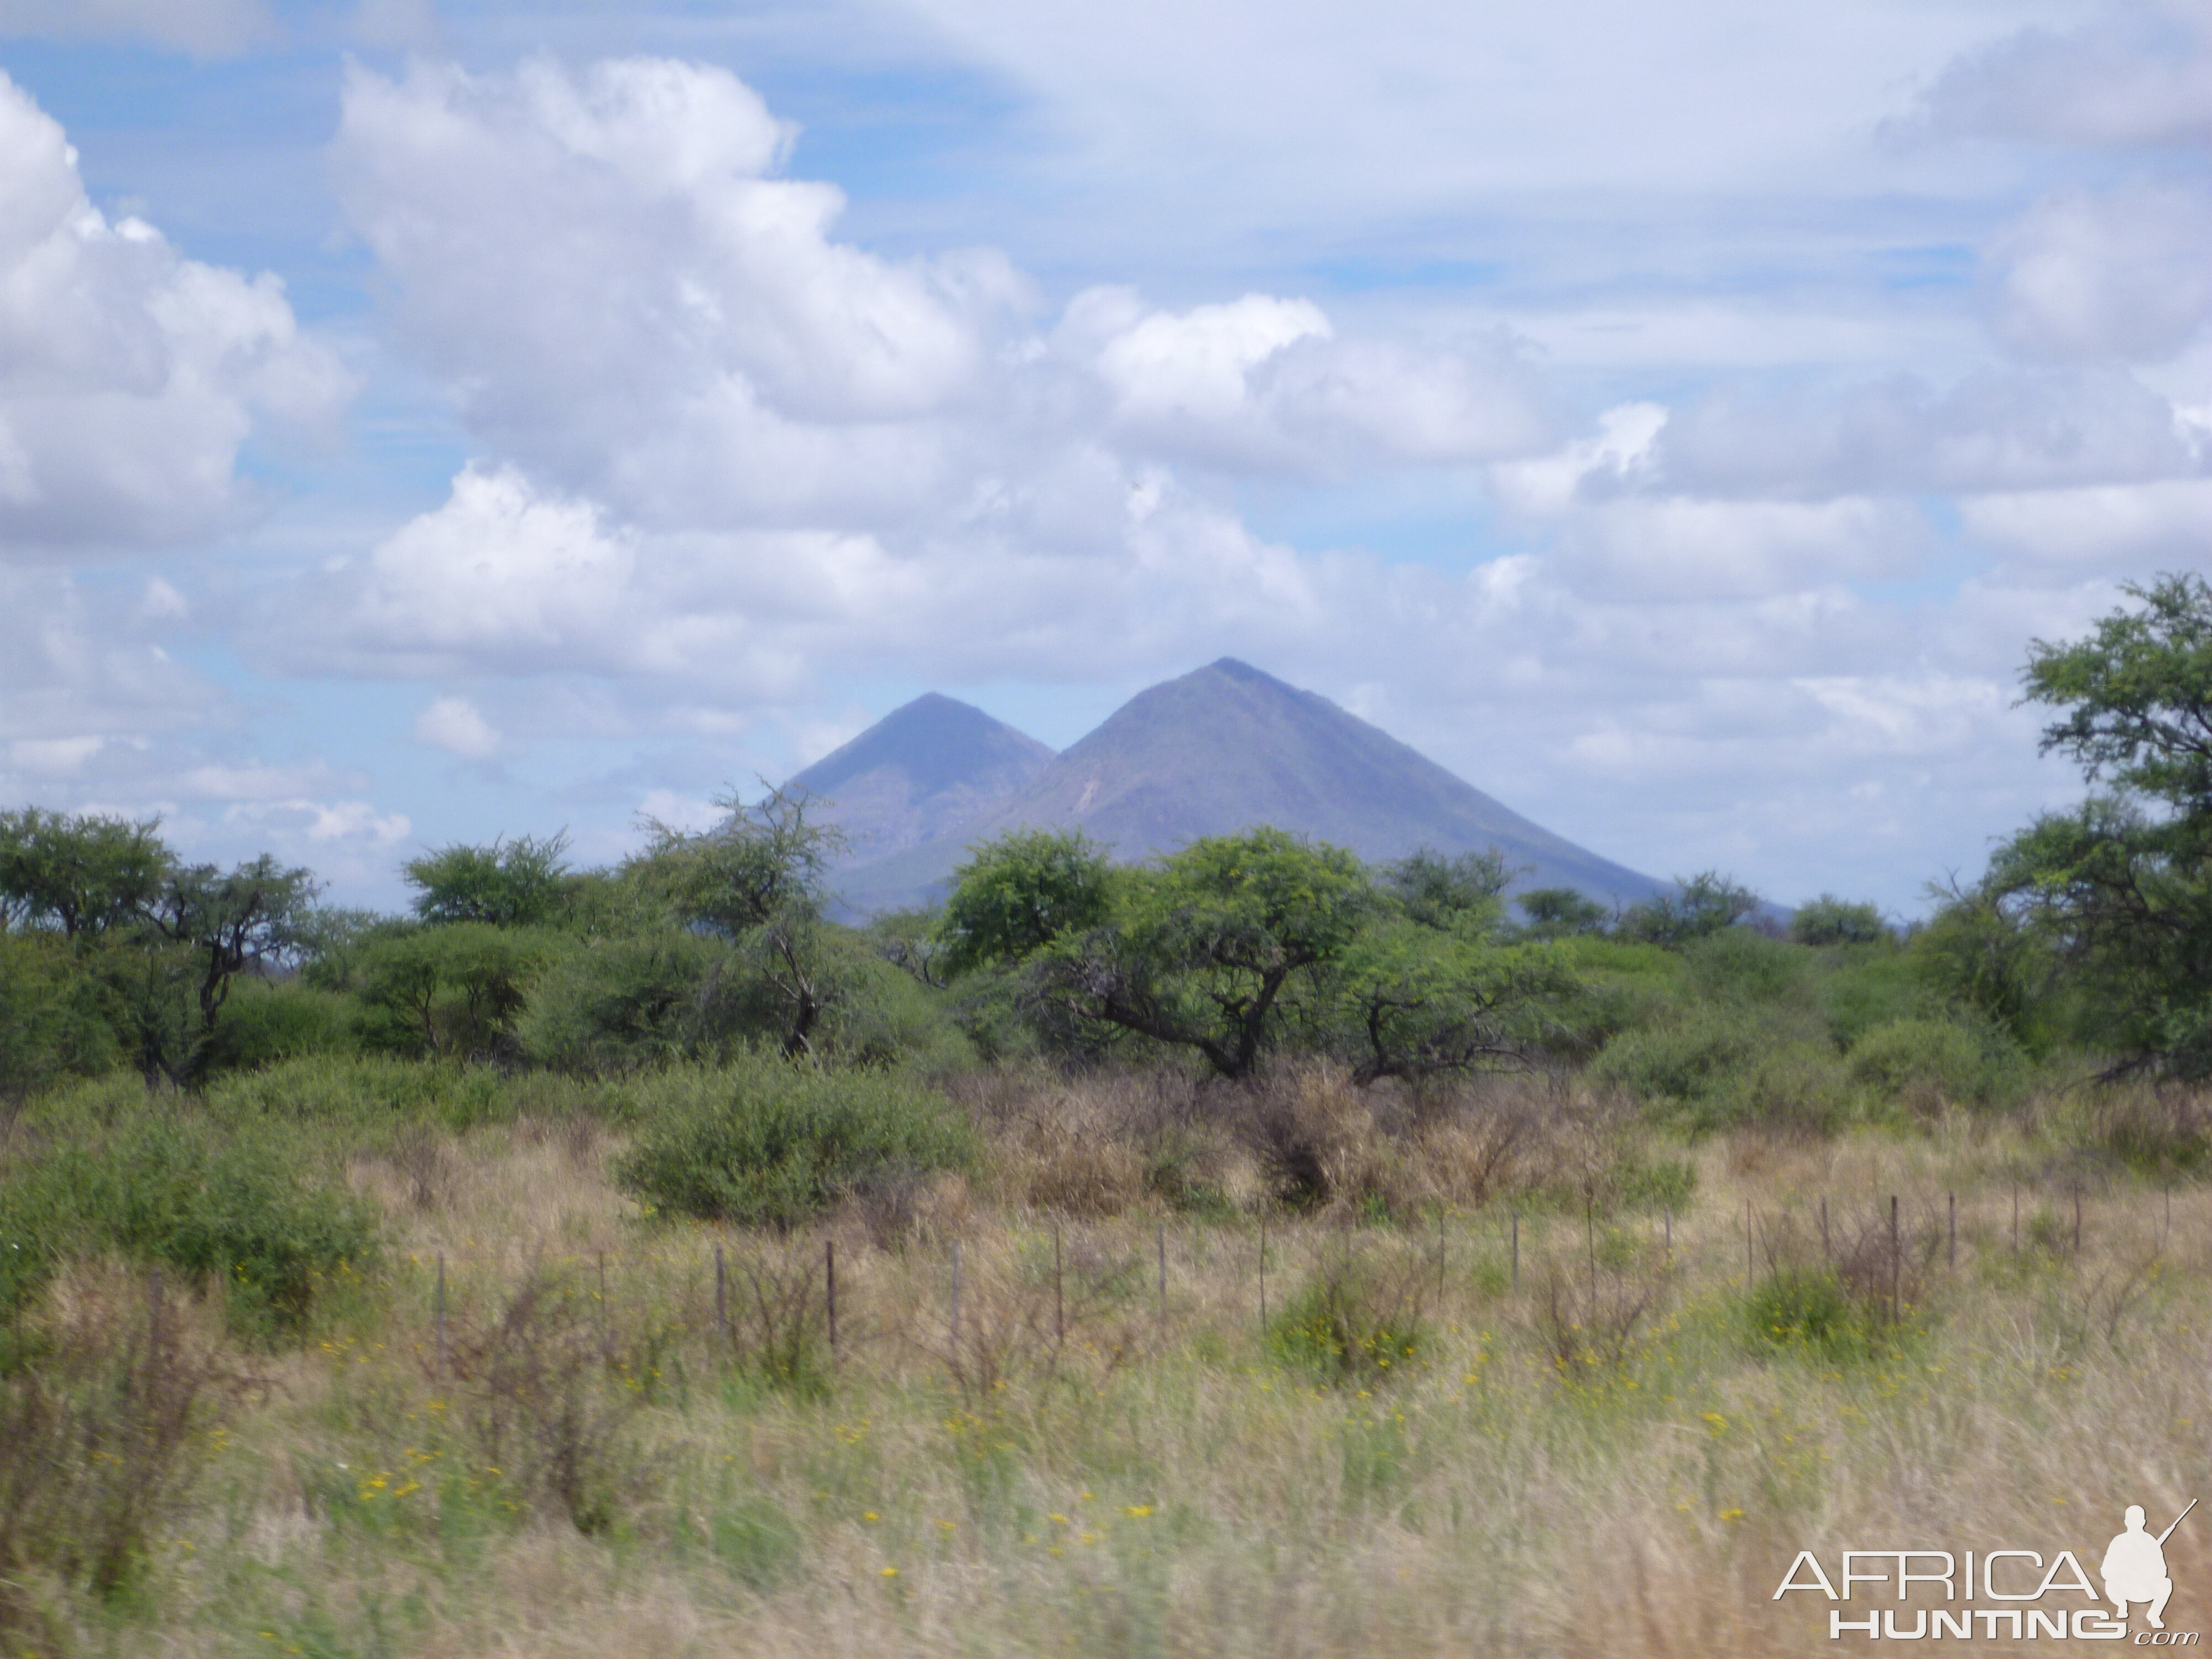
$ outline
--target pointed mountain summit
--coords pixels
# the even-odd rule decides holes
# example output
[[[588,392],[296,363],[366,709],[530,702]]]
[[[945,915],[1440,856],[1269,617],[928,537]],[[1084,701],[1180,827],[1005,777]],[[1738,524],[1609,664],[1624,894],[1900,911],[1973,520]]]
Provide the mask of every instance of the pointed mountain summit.
[[[837,883],[847,903],[862,910],[920,902],[937,892],[971,843],[1013,828],[1079,829],[1132,862],[1206,836],[1229,834],[1265,823],[1348,848],[1373,862],[1401,857],[1425,846],[1449,854],[1498,848],[1511,865],[1527,870],[1516,886],[1572,886],[1600,900],[1632,902],[1661,891],[1662,884],[1571,843],[1514,812],[1405,744],[1316,694],[1298,690],[1240,661],[1227,658],[1140,693],[999,805],[937,838],[846,871]]]
[[[818,798],[821,818],[844,830],[854,863],[870,863],[952,833],[1000,808],[1031,782],[1054,758],[1053,750],[972,706],[933,691],[904,705],[791,779],[786,787]]]

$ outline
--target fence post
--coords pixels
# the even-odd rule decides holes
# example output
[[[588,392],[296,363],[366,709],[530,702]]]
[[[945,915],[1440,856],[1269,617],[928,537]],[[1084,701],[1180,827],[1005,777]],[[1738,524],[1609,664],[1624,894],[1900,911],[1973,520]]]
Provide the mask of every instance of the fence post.
[[[2081,1224],[2082,1203],[2081,1188],[2077,1183],[2074,1192],[2074,1208],[2075,1213],[2073,1243],[2074,1253],[2078,1255],[2081,1243]]]
[[[720,1339],[726,1348],[730,1341],[731,1333],[727,1308],[726,1267],[723,1245],[719,1242],[714,1245],[715,1300],[717,1325]]]
[[[1520,1255],[1518,1212],[1516,1209],[1511,1212],[1511,1289],[1517,1293],[1520,1272]]]
[[[1956,1265],[1956,1209],[1955,1191],[1947,1194],[1948,1206],[1948,1244],[1947,1267],[1954,1269]]]
[[[962,1264],[962,1246],[957,1240],[952,1245],[951,1263],[951,1304],[949,1330],[953,1352],[957,1360],[960,1319]]]
[[[1893,1194],[1890,1208],[1889,1230],[1892,1259],[1893,1324],[1901,1322],[1901,1255],[1899,1223],[1899,1201],[1897,1194]]]
[[[437,1272],[435,1297],[435,1334],[436,1364],[442,1375],[447,1365],[447,1284],[445,1256],[441,1251],[436,1257]]]
[[[825,1287],[828,1340],[833,1366],[836,1364],[838,1354],[838,1342],[835,1238],[825,1239]]]
[[[1446,1277],[1447,1241],[1445,1212],[1441,1203],[1437,1213],[1437,1256],[1438,1296],[1440,1304],[1445,1292]],[[2168,1203],[2170,1216],[2170,1194],[2169,1190]]]
[[[1064,1346],[1065,1338],[1062,1268],[1062,1243],[1060,1224],[1055,1221],[1053,1231],[1055,1346]]]
[[[1267,1322],[1267,1310],[1266,1273],[1267,1260],[1267,1243],[1264,1213],[1259,1222],[1258,1250],[1258,1274],[1260,1320],[1264,1333]]]
[[[1597,1262],[1595,1243],[1594,1200],[1586,1200],[1586,1245],[1589,1261],[1591,1292],[1595,1297],[1597,1286]]]
[[[1156,1236],[1158,1269],[1158,1318],[1164,1324],[1167,1311],[1166,1297],[1166,1261],[1164,1223],[1158,1225]]]

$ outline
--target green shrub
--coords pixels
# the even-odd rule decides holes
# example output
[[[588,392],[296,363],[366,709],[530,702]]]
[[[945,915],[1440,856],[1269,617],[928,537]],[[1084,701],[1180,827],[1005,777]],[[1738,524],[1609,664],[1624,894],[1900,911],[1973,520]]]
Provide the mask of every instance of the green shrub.
[[[1683,951],[1693,993],[1705,999],[1771,1002],[1788,1000],[1802,993],[1816,964],[1814,954],[1804,947],[1741,927],[1729,927],[1691,942]]]
[[[121,1058],[116,1037],[101,1012],[99,988],[79,968],[61,940],[0,933],[0,1100],[22,1100],[69,1073],[94,1074],[112,1066]]]
[[[283,1060],[312,1054],[349,1054],[358,1050],[356,1006],[350,998],[299,983],[277,983],[243,978],[233,986],[203,1064],[203,1076],[254,1069]]]
[[[409,931],[383,933],[360,945],[351,973],[358,994],[370,1012],[362,1030],[368,1044],[398,1054],[457,1060],[511,1060],[520,1054],[515,1032],[534,982],[568,942],[544,930],[497,927],[481,921],[459,921]]]
[[[1592,1081],[1620,1089],[1640,1100],[1699,1108],[1720,1097],[1760,1050],[1762,1033],[1758,1021],[1715,1010],[1691,1010],[1672,1023],[1626,1031],[1609,1042],[1593,1062],[1589,1073]]]
[[[1396,1277],[1356,1260],[1328,1267],[1316,1273],[1269,1322],[1266,1338],[1268,1350],[1279,1363],[1327,1382],[1346,1385],[1382,1382],[1416,1364],[1427,1338],[1419,1306],[1419,1278]]]
[[[66,1140],[0,1179],[0,1258],[22,1260],[3,1280],[15,1305],[36,1292],[56,1263],[68,1255],[113,1250],[220,1280],[234,1314],[245,1326],[295,1329],[310,1310],[320,1278],[374,1257],[380,1243],[374,1207],[337,1183],[301,1177],[276,1140],[228,1137],[204,1120],[155,1112],[103,1136]]]
[[[905,1078],[879,1071],[833,1069],[755,1056],[718,1069],[675,1071],[641,1082],[633,1093],[642,1127],[633,1149],[617,1168],[620,1184],[663,1211],[708,1218],[789,1226],[830,1207],[845,1194],[902,1176],[966,1166],[975,1156],[972,1133],[942,1097]]]
[[[1739,1299],[1739,1311],[1743,1335],[1753,1350],[1804,1355],[1827,1364],[1868,1358],[1875,1351],[1881,1334],[1878,1316],[1852,1297],[1849,1287],[1832,1272],[1790,1267],[1777,1273]]]
[[[1840,1056],[1826,1042],[1801,1040],[1762,1047],[1711,1103],[1711,1121],[1827,1133],[1838,1127],[1850,1113],[1850,1080]]]
[[[1814,997],[1828,1024],[1830,1036],[1840,1048],[1848,1048],[1873,1027],[1901,1019],[1941,1016],[1943,1006],[1911,957],[1904,950],[1887,945],[1870,947],[1849,947],[1829,953],[1833,965],[1818,981]]]
[[[1869,902],[1849,902],[1827,893],[1800,907],[1791,919],[1790,938],[1798,944],[1813,946],[1888,943],[1893,938],[1879,907]]]
[[[1956,1020],[1917,1018],[1893,1021],[1869,1030],[1850,1050],[1849,1070],[1852,1081],[1887,1100],[1934,1095],[1959,1104],[1984,1106],[2014,1097],[2024,1085],[2027,1062],[2010,1037],[1988,1026]]]
[[[596,940],[556,963],[540,982],[518,1028],[524,1050],[539,1064],[588,1074],[621,1073],[676,1061],[720,1060],[741,1042],[748,1029],[766,1030],[745,1006],[736,956],[727,944],[684,929],[666,928]]]
[[[459,1133],[487,1122],[510,1121],[543,1085],[482,1066],[412,1060],[378,1054],[344,1056],[320,1054],[280,1061],[261,1070],[218,1078],[204,1094],[210,1116],[237,1126],[267,1121],[349,1129],[372,1140],[399,1122],[424,1121]]]

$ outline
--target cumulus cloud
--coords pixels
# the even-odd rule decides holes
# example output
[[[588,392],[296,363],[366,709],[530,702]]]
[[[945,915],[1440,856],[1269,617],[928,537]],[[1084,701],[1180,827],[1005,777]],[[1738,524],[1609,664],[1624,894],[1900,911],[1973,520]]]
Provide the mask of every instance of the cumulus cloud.
[[[63,129],[0,74],[0,547],[16,556],[189,542],[235,520],[242,502],[235,461],[258,416],[303,422],[326,420],[346,395],[347,380],[333,353],[301,331],[274,276],[251,279],[182,258],[152,227],[134,217],[112,222],[89,204]]]
[[[502,737],[475,705],[465,698],[448,696],[437,698],[419,714],[413,729],[416,738],[466,759],[488,760],[498,752]]]
[[[1351,463],[1481,461],[1529,453],[1547,447],[1553,435],[1547,401],[1535,374],[1511,343],[1501,338],[1425,355],[1390,343],[1340,339],[1326,314],[1312,301],[1256,294],[1180,313],[1147,310],[1128,289],[1097,289],[1076,295],[1054,332],[1054,346],[1103,379],[1111,399],[1111,430],[1133,450],[1243,470],[1325,471]]]
[[[65,40],[112,38],[143,40],[205,58],[227,57],[275,38],[279,32],[273,15],[263,0],[0,0],[0,34]]]
[[[2109,366],[1759,386],[1623,403],[1568,436],[1536,357],[1506,335],[1465,328],[1448,343],[1358,333],[1306,296],[1257,292],[1170,309],[1124,287],[1092,287],[1048,317],[1029,282],[994,253],[890,260],[839,238],[837,191],[785,176],[792,131],[722,70],[636,59],[572,70],[542,60],[499,76],[417,63],[398,80],[352,70],[335,158],[346,211],[388,278],[393,325],[417,362],[451,387],[477,453],[441,503],[277,598],[288,625],[259,646],[294,669],[533,685],[493,723],[472,701],[441,695],[416,724],[418,738],[476,759],[526,746],[556,705],[605,732],[725,741],[765,722],[805,734],[824,679],[861,674],[961,688],[1018,680],[1129,684],[1233,651],[1310,684],[1358,693],[1374,717],[1540,817],[1634,863],[1780,862],[1841,821],[1872,823],[1864,862],[1929,870],[1930,848],[1971,854],[1924,781],[1943,775],[2001,821],[2033,795],[2033,745],[2008,703],[2017,652],[2108,593],[2088,570],[2002,548],[2007,570],[1952,605],[1876,604],[1869,586],[1925,575],[1944,530],[1925,495],[1968,491],[1993,527],[2007,499],[2187,483],[2203,472],[2203,447],[2167,399]],[[1434,566],[1290,545],[1249,524],[1236,506],[1249,480],[1373,479],[1425,466],[1488,483],[1501,518]],[[605,784],[608,799],[695,802],[703,782],[639,758]],[[1630,826],[1588,816],[1632,781],[1641,816]]]

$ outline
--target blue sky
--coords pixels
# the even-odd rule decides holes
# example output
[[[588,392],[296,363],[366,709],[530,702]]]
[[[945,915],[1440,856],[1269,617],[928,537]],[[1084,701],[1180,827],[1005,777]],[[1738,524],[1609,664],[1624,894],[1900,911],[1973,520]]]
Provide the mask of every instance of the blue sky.
[[[2079,789],[2013,702],[2027,641],[2080,630],[2132,579],[2206,565],[2212,508],[2212,4],[1996,3],[1449,5],[852,0],[799,5],[439,4],[436,0],[0,0],[0,801],[162,815],[177,842],[210,859],[271,848],[324,872],[342,899],[393,902],[398,863],[424,845],[566,826],[592,860],[631,845],[639,813],[696,818],[721,788],[785,775],[923,689],[955,694],[1063,745],[1139,687],[1228,653],[1336,698],[1542,823],[1655,874],[1722,866],[1784,902],[1834,890],[1915,914],[1928,879],[1978,869],[1993,837]]]

